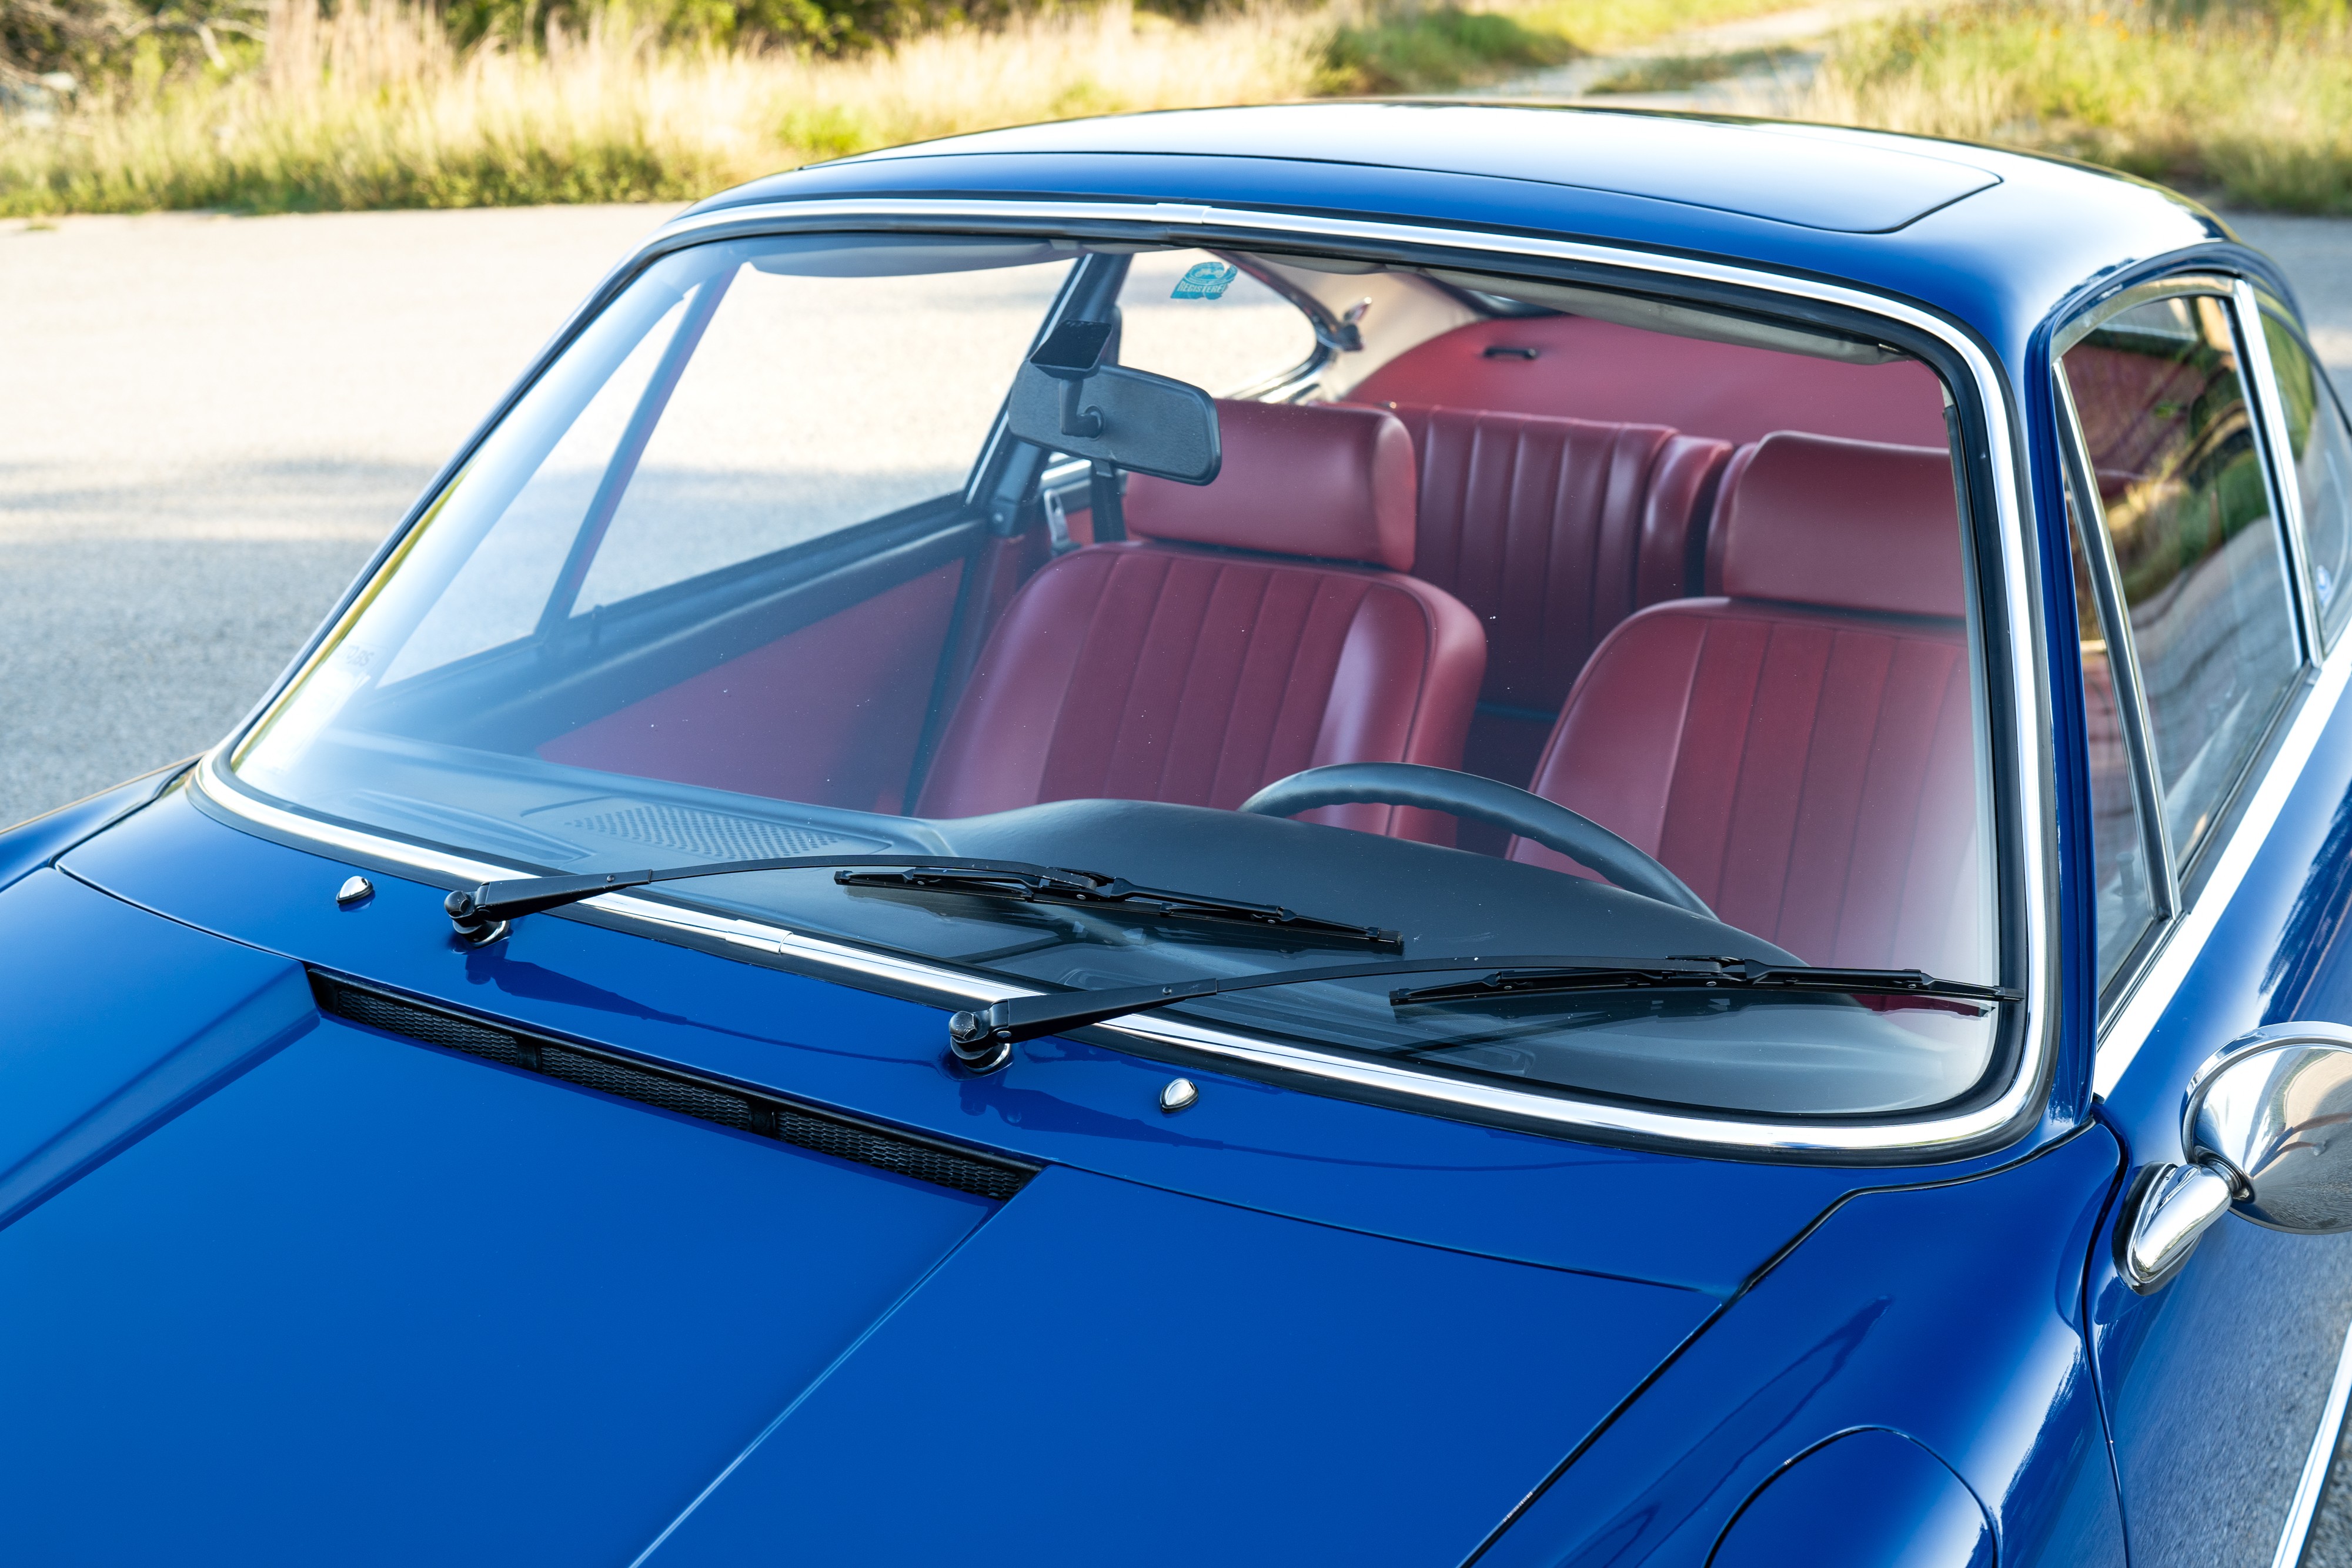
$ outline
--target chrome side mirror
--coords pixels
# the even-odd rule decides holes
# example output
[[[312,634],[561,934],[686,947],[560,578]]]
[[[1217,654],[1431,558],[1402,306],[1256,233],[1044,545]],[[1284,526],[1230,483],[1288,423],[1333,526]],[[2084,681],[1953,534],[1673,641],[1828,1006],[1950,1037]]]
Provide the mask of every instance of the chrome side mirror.
[[[2134,1289],[2147,1292],[2164,1283],[2187,1260],[2205,1229],[2231,1208],[2255,1224],[2291,1233],[2319,1234],[2352,1229],[2352,1030],[2332,1024],[2285,1024],[2255,1030],[2210,1058],[2193,1076],[2185,1099],[2182,1140],[2190,1163],[2156,1167],[2136,1186],[2120,1258],[2122,1271]]]

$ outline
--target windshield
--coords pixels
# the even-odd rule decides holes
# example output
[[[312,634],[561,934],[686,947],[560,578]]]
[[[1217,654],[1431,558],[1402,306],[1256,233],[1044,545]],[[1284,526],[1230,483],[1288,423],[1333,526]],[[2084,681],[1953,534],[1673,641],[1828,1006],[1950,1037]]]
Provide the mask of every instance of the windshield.
[[[1937,377],[1919,361],[1822,331],[1496,274],[1032,237],[800,235],[707,243],[655,260],[579,332],[475,451],[230,759],[237,785],[298,810],[532,873],[578,874],[780,857],[924,856],[1081,869],[1192,902],[1025,899],[970,879],[773,870],[664,883],[661,895],[947,966],[1057,988],[1133,986],[1347,962],[1344,932],[1377,928],[1404,957],[1593,954],[1903,969],[1986,986],[2000,981],[1977,614]],[[1919,1113],[1982,1090],[1998,1055],[2000,1005],[1948,996],[1633,988],[1404,1002],[1367,978],[1202,996],[1160,1016],[1520,1090],[1785,1118]],[[1233,918],[1218,901],[1297,912],[1290,924]]]

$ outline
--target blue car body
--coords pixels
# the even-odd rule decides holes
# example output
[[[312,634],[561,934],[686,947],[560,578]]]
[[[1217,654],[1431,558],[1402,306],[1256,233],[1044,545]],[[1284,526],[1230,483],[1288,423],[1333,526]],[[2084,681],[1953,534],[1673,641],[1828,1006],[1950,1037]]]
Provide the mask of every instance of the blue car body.
[[[1059,1036],[1031,1041],[999,1076],[950,1071],[939,1004],[639,932],[582,907],[523,921],[494,947],[451,940],[438,877],[348,834],[225,808],[185,771],[156,775],[1,835],[0,1542],[15,1563],[1084,1563],[2156,1564],[2294,1561],[2342,1419],[2352,1242],[2223,1221],[2160,1289],[2129,1288],[2116,1239],[2137,1172],[2182,1158],[2181,1101],[2191,1073],[2225,1042],[2280,1020],[2352,1020],[2352,972],[2336,940],[2352,892],[2352,652],[2312,657],[2211,871],[2175,914],[2134,996],[2102,1019],[2090,903],[2090,787],[2073,611],[2053,340],[2097,301],[2172,274],[2221,275],[2292,302],[2285,278],[2210,214],[2157,188],[2051,161],[1856,132],[1566,111],[1349,105],[1146,116],[999,132],[815,166],[711,198],[656,235],[647,253],[813,212],[1087,206],[1175,234],[1276,219],[1303,233],[1423,230],[1573,255],[1661,257],[1696,280],[1769,275],[1932,318],[1986,375],[1969,440],[2017,518],[2027,613],[2006,631],[2048,716],[2021,743],[2042,797],[2026,933],[2044,1052],[1997,1128],[1948,1148],[1792,1159],[1498,1126]],[[737,1089],[754,1119],[733,1131],[654,1093],[605,1094],[599,1070]],[[773,1118],[798,1107],[837,1128],[778,1146]],[[1201,1092],[1181,1117],[1158,1108],[1180,1070]]]

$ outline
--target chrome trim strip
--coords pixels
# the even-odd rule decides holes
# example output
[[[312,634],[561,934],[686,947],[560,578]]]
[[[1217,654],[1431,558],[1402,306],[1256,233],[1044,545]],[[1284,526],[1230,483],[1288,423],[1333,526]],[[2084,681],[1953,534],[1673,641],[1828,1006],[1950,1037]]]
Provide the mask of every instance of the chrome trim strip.
[[[2153,299],[2183,295],[2231,293],[2235,278],[2229,275],[2185,273],[2131,286],[2104,298],[2053,335],[2050,351],[2054,361],[2114,316]]]
[[[2352,1327],[2347,1327],[2346,1340],[2316,1433],[2307,1452],[2271,1568],[2298,1568],[2338,1443],[2347,1401],[2352,1401]]]
[[[2054,1042],[2057,978],[2051,959],[2050,786],[2036,747],[2049,733],[2044,650],[2020,489],[2011,400],[1997,366],[1966,333],[1927,310],[1857,288],[1721,263],[1583,243],[1408,225],[1164,204],[942,199],[844,200],[765,203],[679,220],[651,237],[623,267],[698,236],[751,231],[782,219],[846,224],[884,218],[933,225],[1010,220],[1220,226],[1309,241],[1346,240],[1374,246],[1436,246],[1517,257],[1574,261],[1699,280],[1833,305],[1902,323],[1946,345],[1973,380],[1984,410],[2012,681],[2008,702],[2020,751],[2015,780],[2025,973],[2021,1057],[2011,1082],[1994,1100],[1964,1113],[1909,1122],[1799,1125],[1639,1110],[1448,1080],[1162,1019],[1098,1026],[1118,1034],[1465,1111],[1552,1125],[1564,1132],[1598,1131],[1704,1148],[1834,1154],[1917,1152],[1931,1156],[2011,1125],[2032,1107]],[[677,907],[624,894],[589,900],[597,910],[653,926],[688,929],[847,971],[911,984],[980,1002],[1030,993],[1016,986],[992,987],[971,976],[737,918],[689,915]],[[524,873],[337,828],[246,798],[217,771],[237,739],[234,735],[198,766],[194,785],[221,808],[285,833],[473,881]]]
[[[2272,491],[2274,515],[2283,530],[2292,579],[2291,589],[2300,623],[2305,664],[2316,664],[2323,655],[2324,640],[2311,575],[2291,437],[2258,302],[2250,282],[2239,277],[2232,289],[2236,327],[2242,344],[2242,361],[2268,464],[2267,481]]]

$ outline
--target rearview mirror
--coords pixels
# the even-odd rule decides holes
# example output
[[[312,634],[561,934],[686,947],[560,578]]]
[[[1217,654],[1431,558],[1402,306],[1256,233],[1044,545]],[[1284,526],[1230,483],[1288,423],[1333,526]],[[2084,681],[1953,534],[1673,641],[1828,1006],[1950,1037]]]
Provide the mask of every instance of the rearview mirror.
[[[1113,333],[1109,322],[1061,322],[1036,349],[1016,374],[1008,405],[1007,428],[1017,438],[1121,469],[1199,486],[1213,481],[1222,465],[1215,401],[1205,392],[1188,382],[1098,361]]]
[[[2265,1228],[2294,1233],[2323,1234],[2352,1230],[2352,1031],[2331,1024],[2287,1024],[2257,1030],[2214,1055],[2193,1076],[2184,1105],[2183,1144],[2191,1163],[2153,1171],[2135,1191],[2137,1213],[2129,1218],[2122,1270],[2136,1289],[2151,1291],[2179,1270],[2206,1228],[2230,1210]]]

